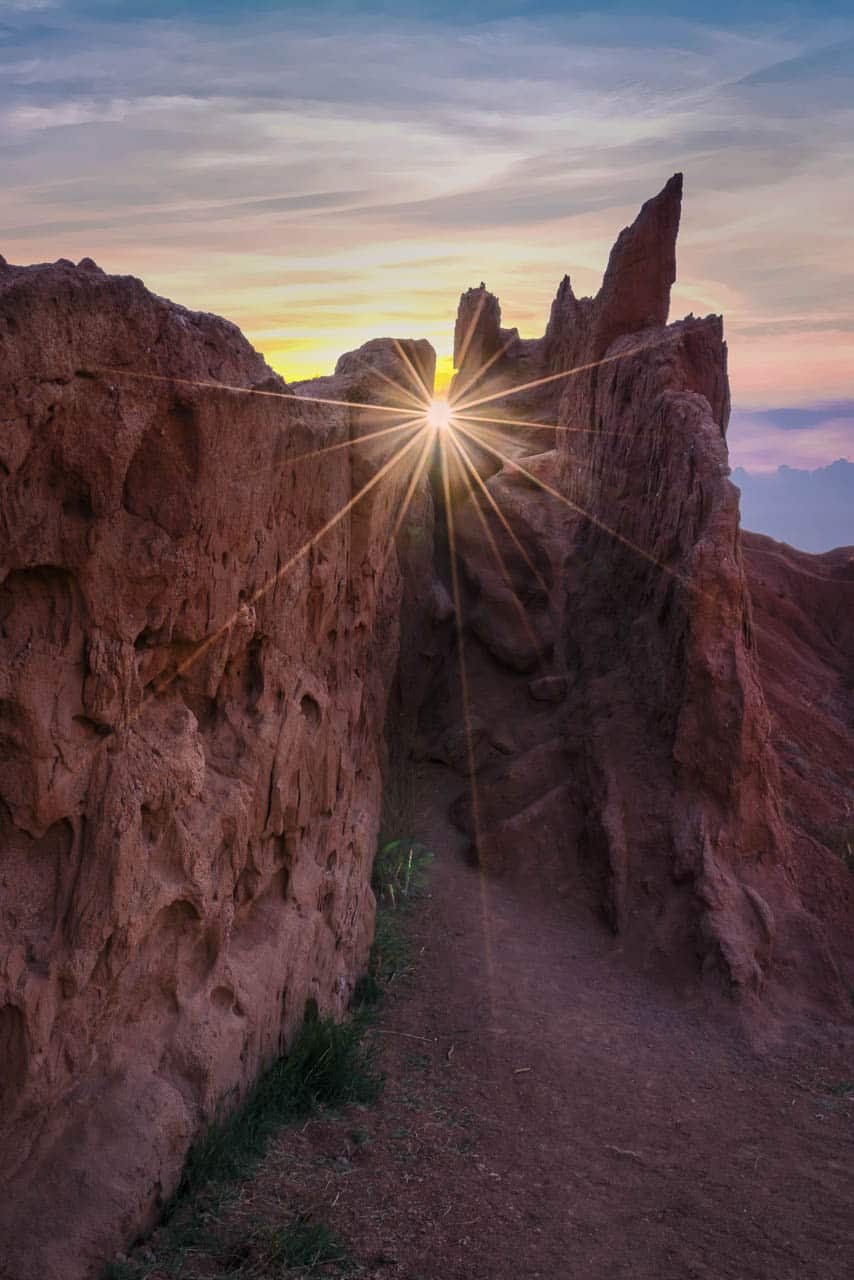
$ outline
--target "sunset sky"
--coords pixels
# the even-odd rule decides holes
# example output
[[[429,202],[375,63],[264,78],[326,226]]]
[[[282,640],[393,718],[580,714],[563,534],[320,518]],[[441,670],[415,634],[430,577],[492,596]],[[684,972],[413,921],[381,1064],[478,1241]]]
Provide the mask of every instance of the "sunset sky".
[[[482,279],[501,299],[504,321],[528,337],[542,333],[557,283],[568,270],[577,292],[595,292],[615,235],[676,169],[686,174],[678,275],[671,315],[724,313],[736,412],[730,439],[734,461],[750,468],[817,467],[854,454],[854,89],[854,3],[609,4],[595,9],[575,3],[293,4],[179,0],[150,3],[61,0],[0,0],[0,254],[17,263],[90,256],[109,271],[140,275],[149,287],[186,305],[227,315],[289,380],[331,370],[338,355],[374,336],[428,337],[448,367],[459,292]]]

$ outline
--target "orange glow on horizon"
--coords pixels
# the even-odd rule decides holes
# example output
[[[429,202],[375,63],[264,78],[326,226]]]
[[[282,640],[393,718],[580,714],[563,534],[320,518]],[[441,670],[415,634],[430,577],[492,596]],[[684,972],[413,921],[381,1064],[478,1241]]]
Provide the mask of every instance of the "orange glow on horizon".
[[[434,385],[434,394],[438,396],[447,394],[456,372],[451,355],[437,355]]]

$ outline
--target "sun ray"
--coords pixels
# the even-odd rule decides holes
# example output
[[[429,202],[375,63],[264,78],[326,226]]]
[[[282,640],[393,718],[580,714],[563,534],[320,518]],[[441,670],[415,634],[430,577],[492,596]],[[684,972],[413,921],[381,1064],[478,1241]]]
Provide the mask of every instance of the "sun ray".
[[[485,305],[486,293],[482,291],[466,332],[461,347],[458,366],[460,370],[463,368],[474,333]]]
[[[545,430],[568,433],[578,433],[598,435],[614,435],[618,433],[600,431],[594,428],[585,428],[559,425],[555,423],[537,423],[519,419],[507,418],[496,418],[480,415],[469,414],[454,409],[453,417],[469,423],[485,423],[526,428],[536,430]]]
[[[424,408],[423,400],[419,397],[415,393],[374,365],[363,359],[361,363],[366,371],[376,376],[393,388],[400,394],[406,397],[415,407],[415,411],[423,412]]]
[[[426,422],[424,411],[411,414],[411,420],[399,423],[392,426],[358,436],[284,459],[277,465],[283,468],[302,461],[340,450],[354,447],[367,442],[424,426]],[[242,473],[246,475],[263,474],[271,470],[269,466]]]
[[[478,444],[484,443],[489,440],[509,448],[524,448],[529,457],[534,451],[530,448],[530,438],[520,439],[518,436],[500,432],[494,428],[479,424],[477,427],[471,426],[468,429],[470,433],[470,438]],[[458,420],[454,415],[454,421],[458,430],[462,430],[465,419]],[[542,451],[549,451],[548,446],[544,445]]]
[[[446,432],[438,432],[441,475],[448,539],[452,593],[454,606],[464,730],[466,737],[467,760],[472,801],[472,822],[479,889],[488,993],[494,1017],[495,972],[491,917],[487,901],[488,886],[482,858],[483,848],[479,796],[475,766],[465,641],[454,522],[449,479]]]
[[[423,434],[425,438],[425,448],[421,456],[423,461],[433,441],[433,432],[425,425],[417,435],[405,443],[376,473],[360,490],[283,564],[274,575],[245,602],[215,631],[197,646],[178,667],[156,682],[116,729],[101,738],[91,747],[88,759],[93,759],[107,749],[117,733],[128,729],[141,718],[148,706],[193,665],[224,635],[230,630],[239,616],[241,608],[255,604],[281,581],[285,574],[372,489],[411,451]]]
[[[488,359],[480,367],[465,383],[460,389],[454,389],[451,403],[456,404],[457,399],[462,396],[479,381],[483,378],[488,371],[509,349],[517,339],[515,335],[509,339]]]
[[[473,444],[487,452],[490,445],[494,446],[492,456],[496,456],[495,450],[520,450],[520,441],[518,437],[505,435],[482,425],[475,428],[469,428],[468,438]],[[525,442],[521,442],[523,453],[514,455],[530,460],[552,450],[543,444],[539,451],[532,447],[524,448]],[[628,467],[624,463],[613,461],[608,469],[612,475],[623,481],[628,473]],[[461,421],[456,428],[462,432],[464,425]]]
[[[197,646],[195,650],[166,677],[156,684],[151,694],[141,704],[160,694],[180,677],[232,627],[239,616],[241,609],[254,605],[266,595],[322,537],[344,518],[363,497],[379,483],[381,479],[408,454],[421,437],[420,431],[384,463],[372,477],[314,534],[301,545],[275,574],[246,601],[215,631]],[[426,433],[430,430],[425,426],[421,431]]]
[[[398,339],[393,339],[393,344],[398,355],[401,361],[409,372],[415,386],[421,389],[425,398],[424,403],[426,408],[432,400],[432,392],[424,380],[420,372],[415,366],[406,352]]]
[[[462,455],[482,492],[540,586],[548,594],[549,588],[512,526],[485,482],[478,472],[474,462],[465,446],[458,437],[458,433],[454,432],[452,437],[455,445]]]
[[[455,526],[450,486],[447,443],[444,435],[440,435],[439,440],[442,485],[449,547],[450,569],[457,635],[463,714],[466,733],[469,774],[472,784],[473,818],[476,840],[476,851],[480,862],[479,813],[475,775],[473,739],[471,728],[470,702],[465,650]]]
[[[473,486],[465,468],[464,463],[477,473],[472,462],[464,458],[460,444],[452,432],[451,443],[456,451],[457,466],[466,486],[472,506],[476,512],[489,545],[508,588],[523,627],[529,638],[540,662],[542,658],[540,643],[534,631],[527,613],[517,593],[508,567],[475,493]]]
[[[392,530],[392,540],[396,539],[415,491],[425,468],[427,460],[434,443],[432,432],[427,432],[423,449],[412,476],[399,512]]]
[[[434,445],[434,432],[430,430],[426,433],[424,447],[413,472],[405,495],[390,535],[388,544],[380,566],[379,573],[383,572],[386,563],[393,548],[418,484],[426,466],[427,459]]]
[[[145,372],[105,367],[94,367],[85,371],[89,375],[103,375],[128,377],[204,389],[213,389],[233,393],[300,402],[315,405],[326,405],[350,408],[359,408],[372,411],[400,415],[402,411],[399,407],[363,402],[302,395],[249,388],[209,381],[187,379],[166,375],[159,375]]]
[[[505,465],[518,472],[535,485],[656,568],[666,574],[687,591],[705,600],[715,608],[718,604],[715,595],[690,579],[686,574],[665,564],[643,548],[608,525],[538,477],[525,467],[485,442],[478,440],[475,434],[459,424],[455,429],[492,454]],[[493,504],[499,517],[504,520],[503,514],[495,503],[487,487],[475,469],[475,473],[486,495]],[[757,636],[769,635],[766,627],[754,620],[751,627]],[[524,555],[524,550],[507,522],[503,523]],[[540,577],[541,584],[548,589]]]
[[[690,590],[698,590],[686,577],[658,560],[651,554],[615,530],[517,462],[485,442],[480,441],[481,447],[490,452],[507,466],[523,475],[526,479],[610,536],[661,570],[671,575]],[[473,435],[469,429],[460,426],[456,429],[478,444],[477,437]]]
[[[462,426],[457,426],[457,430],[492,454],[504,464],[519,473],[550,496],[558,500],[568,508],[659,570],[670,577],[687,591],[717,607],[718,602],[714,594],[700,586],[686,574],[664,563],[632,540],[620,533],[552,486],[548,484],[522,465],[485,442],[478,440],[477,436]],[[757,622],[753,622],[753,629],[758,635],[767,634],[767,629]],[[612,469],[625,473],[626,468],[612,464]]]
[[[636,355],[667,340],[661,338],[656,342],[648,342],[626,350],[553,374],[536,379],[472,400],[465,404],[459,404],[454,400],[454,411],[461,414],[473,408],[518,394],[524,391],[555,382],[586,371]]]

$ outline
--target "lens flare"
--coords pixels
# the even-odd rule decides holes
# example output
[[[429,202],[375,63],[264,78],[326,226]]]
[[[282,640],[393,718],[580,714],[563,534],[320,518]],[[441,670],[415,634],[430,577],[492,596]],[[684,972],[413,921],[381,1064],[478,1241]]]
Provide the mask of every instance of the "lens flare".
[[[428,425],[437,431],[444,431],[451,427],[452,413],[451,405],[448,400],[444,398],[433,398],[427,410],[426,415]]]

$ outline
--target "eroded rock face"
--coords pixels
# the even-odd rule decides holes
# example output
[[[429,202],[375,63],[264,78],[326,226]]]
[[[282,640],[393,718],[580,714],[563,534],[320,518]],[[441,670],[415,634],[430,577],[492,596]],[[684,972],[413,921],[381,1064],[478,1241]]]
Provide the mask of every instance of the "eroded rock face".
[[[850,989],[854,972],[854,704],[854,635],[848,621],[854,612],[854,548],[848,547],[818,555],[807,554],[765,536],[744,532],[742,546],[752,604],[761,682],[770,714],[771,738],[779,764],[784,811],[793,846],[792,870],[802,902],[823,922]]]
[[[728,986],[783,1012],[817,1003],[843,1013],[841,918],[834,896],[841,863],[806,876],[796,814],[783,781],[765,692],[739,528],[738,493],[730,481],[725,436],[729,410],[726,352],[719,316],[666,324],[683,185],[677,174],[619,236],[597,298],[575,299],[568,276],[560,286],[543,339],[511,345],[462,400],[469,412],[493,418],[471,451],[488,459],[488,487],[516,537],[500,524],[486,499],[457,494],[456,509],[471,704],[481,730],[475,754],[475,791],[463,789],[454,812],[484,867],[597,909],[643,963],[665,962],[668,971],[720,973]],[[425,754],[456,763],[435,706],[425,720]],[[487,347],[501,327],[497,300],[480,305],[488,321]],[[451,683],[435,695],[459,716],[459,695]],[[472,313],[471,292],[462,298],[461,320]],[[483,535],[489,523],[502,566]],[[826,892],[805,891],[819,874]],[[538,423],[551,423],[555,435],[544,438]],[[851,756],[851,722],[843,734]]]
[[[132,278],[109,277],[87,262],[0,270],[0,1046],[3,1058],[2,1139],[7,1184],[0,1205],[0,1274],[16,1279],[84,1276],[153,1216],[176,1182],[189,1141],[228,1090],[241,1090],[286,1042],[309,1001],[340,1016],[368,953],[375,907],[368,882],[378,826],[385,704],[397,661],[401,579],[391,530],[408,471],[392,470],[312,547],[306,545],[373,478],[405,437],[387,436],[358,451],[332,447],[395,421],[348,407],[275,398],[288,390],[230,323],[157,299]],[[390,389],[376,371],[400,359],[389,342],[345,357],[336,376],[300,393],[337,400],[386,401]],[[414,343],[408,350],[432,383],[432,351]],[[251,396],[197,383],[222,384],[266,393]]]

